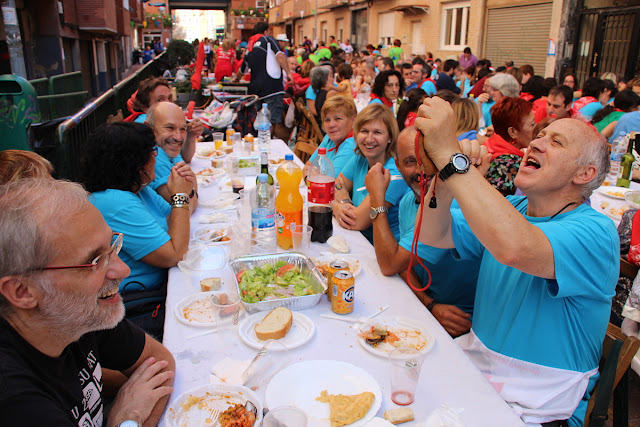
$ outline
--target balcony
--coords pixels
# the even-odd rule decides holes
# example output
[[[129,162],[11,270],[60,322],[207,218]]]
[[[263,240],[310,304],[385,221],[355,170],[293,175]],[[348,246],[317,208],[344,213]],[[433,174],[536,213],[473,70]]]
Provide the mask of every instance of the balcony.
[[[81,2],[77,2],[77,13],[79,24],[79,29],[81,30],[102,33],[117,34],[116,2],[109,0],[86,0]]]

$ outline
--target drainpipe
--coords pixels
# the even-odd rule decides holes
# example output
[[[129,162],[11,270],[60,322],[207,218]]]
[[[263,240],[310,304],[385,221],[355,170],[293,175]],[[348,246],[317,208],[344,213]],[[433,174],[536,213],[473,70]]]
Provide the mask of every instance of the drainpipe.
[[[14,0],[8,0],[1,2],[3,3],[2,10],[3,20],[8,48],[12,73],[24,78],[27,79],[26,67],[24,62],[23,49],[18,21],[17,13]]]

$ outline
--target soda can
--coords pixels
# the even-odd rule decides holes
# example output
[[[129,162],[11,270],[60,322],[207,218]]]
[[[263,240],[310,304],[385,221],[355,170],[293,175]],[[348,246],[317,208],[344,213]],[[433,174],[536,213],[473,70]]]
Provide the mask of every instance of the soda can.
[[[327,291],[328,300],[331,301],[332,285],[332,280],[336,272],[342,270],[348,270],[349,266],[347,262],[340,260],[335,260],[330,262],[328,270],[328,293]]]
[[[331,305],[332,311],[338,314],[348,314],[354,311],[354,292],[355,280],[352,273],[346,270],[340,270],[333,274],[332,285]]]

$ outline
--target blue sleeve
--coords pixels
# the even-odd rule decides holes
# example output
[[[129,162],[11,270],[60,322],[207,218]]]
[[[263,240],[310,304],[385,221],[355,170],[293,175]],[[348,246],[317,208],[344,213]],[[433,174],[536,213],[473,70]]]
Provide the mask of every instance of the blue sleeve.
[[[615,285],[619,276],[619,238],[615,227],[609,219],[585,206],[581,206],[577,209],[585,209],[585,214],[576,213],[561,221],[544,222],[534,224],[542,230],[552,246],[555,268],[556,279],[547,281],[549,285],[548,290],[551,296],[559,298],[577,296],[584,296],[594,299],[610,301],[614,294]]]
[[[342,172],[346,165],[352,158],[357,156],[354,151],[356,146],[353,136],[345,140],[339,147],[335,156],[333,160],[333,164],[335,172],[336,177]]]
[[[391,181],[387,190],[385,194],[385,201],[389,203],[394,206],[397,206],[409,189],[409,188],[404,179],[399,179]],[[392,173],[392,177],[394,176]],[[398,176],[402,175],[395,175]]]
[[[603,108],[603,105],[599,102],[593,102],[586,105],[577,111],[586,118],[591,119],[599,110]]]
[[[352,182],[354,182],[355,175],[356,173],[358,156],[354,155],[346,164],[343,168],[341,172],[345,178]]]
[[[451,209],[452,223],[452,238],[454,242],[456,258],[467,260],[480,260],[482,257],[485,249],[483,246],[473,233],[470,228],[461,210],[459,209]]]
[[[316,92],[314,90],[311,85],[306,89],[305,94],[305,98],[308,100],[315,100],[317,96]]]
[[[163,230],[153,217],[147,210],[141,201],[137,203],[128,203],[122,206],[120,210],[107,221],[112,230],[122,232],[124,236],[123,250],[133,259],[138,260],[159,248],[170,240],[169,234]]]

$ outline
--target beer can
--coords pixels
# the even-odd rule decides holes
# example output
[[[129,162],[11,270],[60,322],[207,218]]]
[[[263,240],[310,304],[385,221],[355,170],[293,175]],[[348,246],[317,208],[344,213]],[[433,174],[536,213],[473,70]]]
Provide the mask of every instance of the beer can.
[[[354,292],[355,280],[352,273],[346,270],[340,270],[335,272],[332,280],[331,289],[331,305],[332,311],[338,314],[347,314],[353,312],[354,306]]]
[[[342,270],[348,270],[349,266],[347,262],[340,260],[335,260],[330,262],[328,270],[328,277],[327,281],[328,287],[328,293],[327,291],[328,300],[331,301],[332,285],[332,280],[335,272]]]

